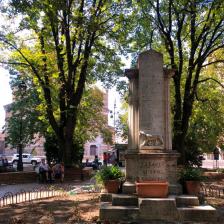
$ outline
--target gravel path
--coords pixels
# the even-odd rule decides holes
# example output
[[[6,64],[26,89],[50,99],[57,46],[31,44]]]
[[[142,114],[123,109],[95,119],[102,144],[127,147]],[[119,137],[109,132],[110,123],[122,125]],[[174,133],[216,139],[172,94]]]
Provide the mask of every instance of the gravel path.
[[[5,193],[10,192],[14,194],[18,193],[16,192],[26,191],[30,191],[40,189],[45,189],[53,187],[62,189],[68,192],[71,191],[79,191],[79,189],[87,189],[89,188],[94,184],[90,182],[92,181],[87,180],[89,181],[85,181],[79,182],[81,181],[75,181],[67,183],[63,183],[47,184],[32,183],[24,184],[6,185],[0,185],[0,197],[3,197]]]

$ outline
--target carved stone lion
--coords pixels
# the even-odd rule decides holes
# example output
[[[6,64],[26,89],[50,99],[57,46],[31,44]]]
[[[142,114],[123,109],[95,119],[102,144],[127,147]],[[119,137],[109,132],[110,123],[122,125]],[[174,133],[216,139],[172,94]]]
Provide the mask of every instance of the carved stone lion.
[[[140,148],[144,147],[145,146],[149,146],[150,148],[153,147],[159,147],[157,146],[162,147],[163,145],[163,140],[162,136],[158,135],[153,135],[143,132],[145,131],[140,131]]]

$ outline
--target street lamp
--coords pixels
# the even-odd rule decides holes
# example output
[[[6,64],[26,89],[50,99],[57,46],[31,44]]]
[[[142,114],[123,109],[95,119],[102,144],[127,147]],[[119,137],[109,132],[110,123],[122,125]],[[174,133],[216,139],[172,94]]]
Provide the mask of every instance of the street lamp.
[[[23,127],[23,123],[24,109],[22,105],[20,108],[19,114],[20,118],[19,127],[19,137],[18,152],[19,156],[18,160],[17,169],[19,171],[23,171],[23,167],[22,156],[23,150],[22,137]],[[24,98],[24,94],[26,93],[26,86],[25,82],[21,81],[19,85],[18,86],[18,90],[20,93],[19,98],[21,99],[18,99],[22,102]]]
[[[116,116],[115,118],[116,114],[116,100],[115,98],[114,105],[114,137],[115,139],[114,140],[116,144]]]

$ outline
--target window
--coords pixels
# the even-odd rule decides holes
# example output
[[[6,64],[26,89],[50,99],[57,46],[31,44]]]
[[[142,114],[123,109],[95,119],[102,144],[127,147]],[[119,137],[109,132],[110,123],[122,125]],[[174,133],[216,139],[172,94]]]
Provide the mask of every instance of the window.
[[[91,156],[95,156],[96,154],[96,149],[97,149],[96,145],[91,145],[90,148],[90,154]]]

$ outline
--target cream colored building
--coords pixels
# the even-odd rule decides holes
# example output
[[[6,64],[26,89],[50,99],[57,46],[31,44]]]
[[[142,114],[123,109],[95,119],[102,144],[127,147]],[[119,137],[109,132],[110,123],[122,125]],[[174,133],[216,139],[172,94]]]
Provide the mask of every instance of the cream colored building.
[[[92,141],[85,143],[84,148],[83,162],[84,160],[85,162],[87,158],[89,161],[93,161],[96,155],[97,157],[98,155],[99,160],[103,160],[103,154],[104,152],[108,152],[112,150],[112,146],[104,142],[102,137],[103,136],[99,135]],[[103,104],[104,104],[102,113],[107,119],[107,124],[108,122],[108,116],[109,112],[108,107],[108,91],[104,91],[106,92],[103,92]],[[109,127],[112,133],[114,133],[114,129],[113,127]]]

